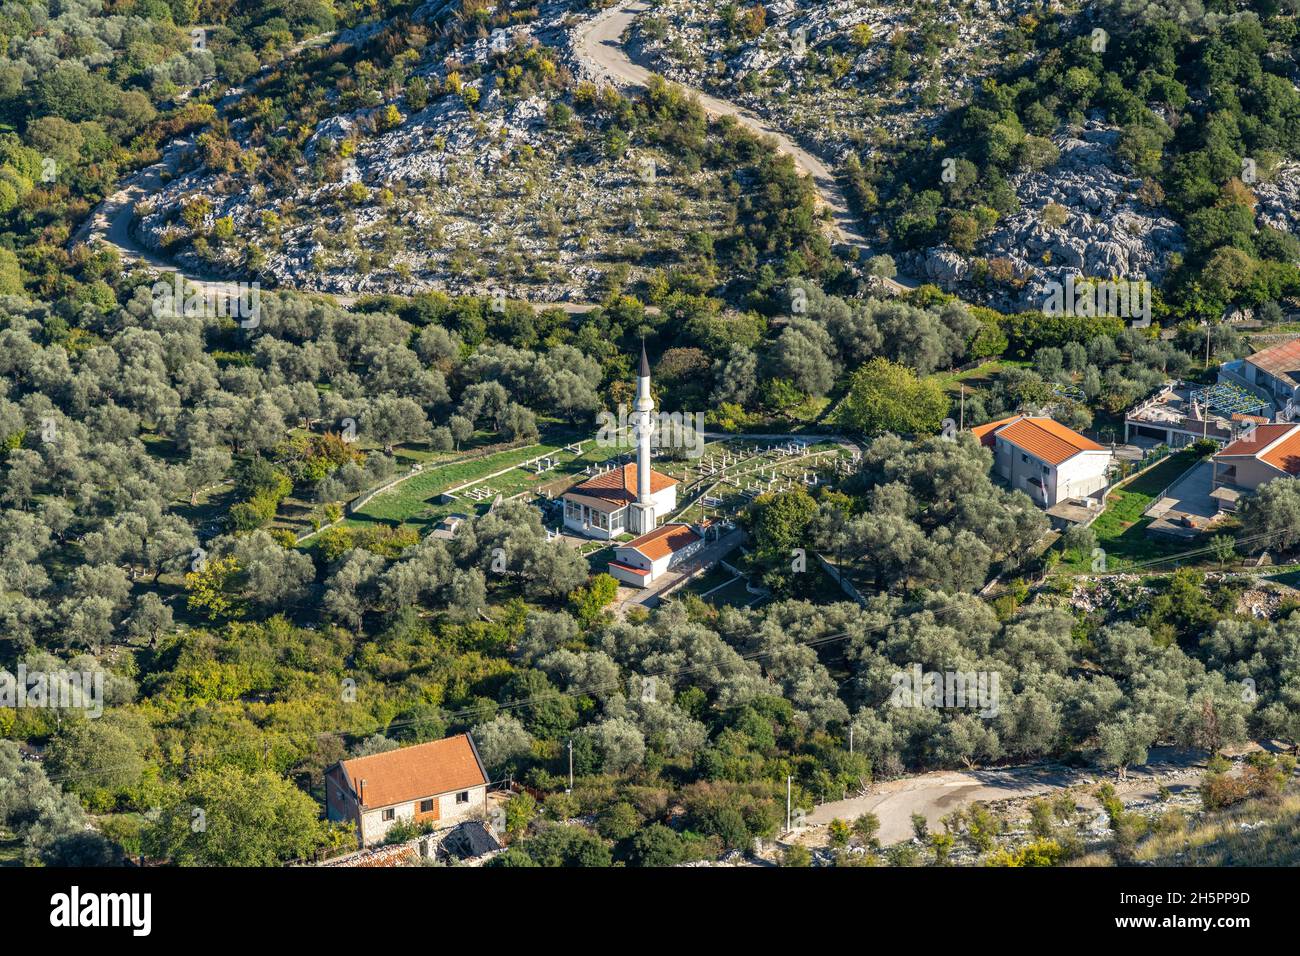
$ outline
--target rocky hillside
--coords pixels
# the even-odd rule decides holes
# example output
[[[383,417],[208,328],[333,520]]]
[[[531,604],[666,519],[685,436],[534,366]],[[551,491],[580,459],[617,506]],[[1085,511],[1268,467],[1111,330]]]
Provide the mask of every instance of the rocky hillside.
[[[402,55],[416,58],[399,96],[377,84],[375,96],[356,106],[350,77],[331,70],[321,118],[305,130],[280,129],[270,138],[293,141],[292,166],[269,181],[258,168],[283,162],[268,149],[266,127],[247,115],[230,123],[225,151],[240,158],[223,166],[211,149],[191,148],[171,183],[137,208],[136,234],[142,243],[194,268],[236,274],[253,270],[288,286],[336,293],[441,290],[485,293],[500,287],[507,295],[542,302],[589,301],[614,285],[678,262],[691,237],[719,224],[722,181],[677,153],[611,133],[605,123],[567,105],[608,95],[573,81],[569,34],[577,21],[568,3],[549,3],[521,14],[524,22],[488,31],[456,47],[438,39]],[[427,4],[412,19],[436,35],[442,8]]]
[[[832,158],[851,144],[866,148],[931,128],[943,110],[966,99],[971,89],[1011,51],[1004,45],[1017,19],[1037,6],[1024,0],[974,0],[970,2],[866,3],[861,0],[783,0],[752,6],[716,0],[665,0],[636,24],[632,48],[668,78],[711,91],[746,106]]]
[[[1257,219],[1259,224],[1294,233],[1300,232],[1300,163],[1289,162],[1281,165],[1267,180],[1254,184],[1253,191],[1258,200]]]
[[[1143,201],[1142,179],[1131,176],[1114,155],[1119,131],[1092,121],[1076,135],[1066,135],[1055,139],[1060,159],[1045,169],[1023,174],[1013,182],[1021,210],[1001,221],[970,255],[963,255],[946,244],[913,257],[913,271],[948,290],[965,290],[970,296],[979,296],[992,263],[1012,280],[994,288],[993,303],[1012,310],[1041,308],[1048,294],[1047,283],[1065,283],[1067,276],[1144,278],[1158,285],[1170,267],[1172,257],[1185,249],[1183,230],[1166,212]]]

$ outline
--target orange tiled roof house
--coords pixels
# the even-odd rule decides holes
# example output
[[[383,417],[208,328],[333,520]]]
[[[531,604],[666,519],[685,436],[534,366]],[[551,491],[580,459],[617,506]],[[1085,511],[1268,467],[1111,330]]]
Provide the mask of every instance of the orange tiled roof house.
[[[636,587],[645,587],[671,568],[695,554],[703,547],[704,538],[693,526],[682,523],[666,523],[655,530],[616,547],[614,559],[608,563],[608,571],[616,579]]]
[[[327,818],[332,821],[351,821],[357,826],[358,842],[363,848],[382,842],[390,829],[399,821],[450,826],[485,809],[488,779],[470,735],[461,735],[363,757],[340,761],[325,771]]]
[[[1112,458],[1111,451],[1050,418],[1017,415],[972,428],[972,433],[994,452],[994,472],[1013,489],[1024,491],[1040,508],[1051,508],[1068,499],[1087,497],[1106,487]]]
[[[1269,423],[1257,425],[1213,455],[1213,476],[1211,496],[1217,500],[1220,510],[1235,510],[1240,499],[1255,492],[1263,485],[1276,478],[1300,477],[1300,424]]]

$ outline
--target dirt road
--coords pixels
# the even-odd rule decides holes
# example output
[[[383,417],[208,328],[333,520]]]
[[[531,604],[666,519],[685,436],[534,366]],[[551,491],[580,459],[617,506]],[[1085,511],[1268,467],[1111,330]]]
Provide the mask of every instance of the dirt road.
[[[823,826],[836,818],[849,821],[870,810],[880,819],[879,839],[884,846],[912,838],[912,813],[924,814],[932,832],[940,829],[940,819],[948,813],[973,803],[1042,796],[1072,786],[1108,781],[1116,784],[1115,776],[1092,768],[1077,769],[1054,765],[1031,765],[1027,766],[965,771],[938,771],[873,785],[867,795],[821,804],[803,818],[805,826]],[[1137,794],[1152,790],[1162,776],[1202,766],[1205,754],[1168,748],[1153,748],[1149,764],[1129,769],[1126,782],[1116,788],[1123,793]]]
[[[162,161],[125,179],[117,192],[105,199],[77,229],[70,245],[102,241],[116,248],[124,261],[142,263],[157,270],[180,274],[189,282],[211,294],[238,295],[237,282],[184,269],[138,242],[133,235],[134,206],[162,188],[164,172],[174,174],[181,151],[172,149]],[[780,151],[792,156],[798,168],[810,176],[818,193],[833,219],[829,227],[833,240],[857,246],[869,255],[868,243],[858,230],[858,222],[829,167],[750,111],[690,88],[710,116],[731,116],[756,134],[772,137]],[[626,0],[581,25],[575,43],[576,53],[596,72],[621,85],[644,85],[652,72],[630,60],[622,44],[622,37],[635,18],[651,8],[642,0]],[[596,302],[532,302],[536,308],[558,307],[572,314],[584,314],[597,306]],[[916,287],[913,281],[902,277],[879,282],[887,290],[897,294]],[[237,88],[224,97],[217,107],[222,114],[247,91]],[[359,296],[329,294],[333,300],[344,307],[352,305]],[[323,41],[324,37],[299,44],[292,53]]]
[[[791,156],[797,167],[810,177],[823,203],[831,212],[833,224],[832,231],[834,240],[857,246],[869,255],[869,245],[859,230],[859,223],[832,172],[821,160],[796,144],[793,140],[751,112],[737,105],[689,87],[683,88],[696,97],[704,110],[711,117],[729,116],[754,133],[774,139],[780,152]],[[620,85],[644,86],[653,72],[629,58],[622,39],[636,17],[650,10],[650,5],[642,0],[626,0],[593,18],[580,27],[575,42],[575,54],[596,73]],[[896,293],[915,288],[915,283],[904,280],[883,280],[882,285]]]

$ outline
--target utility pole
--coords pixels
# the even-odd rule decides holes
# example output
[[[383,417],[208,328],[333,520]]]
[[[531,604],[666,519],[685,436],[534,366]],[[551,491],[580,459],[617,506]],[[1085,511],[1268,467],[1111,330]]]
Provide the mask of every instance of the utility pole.
[[[850,722],[849,733],[849,751],[851,755],[854,753],[854,725]]]
[[[960,405],[959,430],[964,430],[964,383],[960,383]]]
[[[787,804],[786,827],[786,832],[789,833],[792,828],[791,817],[792,813],[791,806],[791,798],[792,776],[787,776]]]
[[[565,793],[571,793],[574,785],[573,774],[573,742],[571,737],[567,745],[568,753],[569,775],[568,788]]]

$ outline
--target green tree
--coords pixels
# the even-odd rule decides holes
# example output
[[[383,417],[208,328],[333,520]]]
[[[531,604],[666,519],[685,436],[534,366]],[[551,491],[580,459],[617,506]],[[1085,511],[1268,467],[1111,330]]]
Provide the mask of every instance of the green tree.
[[[319,849],[344,846],[349,838],[346,829],[322,822],[316,802],[279,775],[269,771],[247,772],[230,764],[200,770],[168,792],[158,818],[145,831],[142,838],[147,855],[183,866],[274,866],[296,859],[311,857]]]
[[[1210,547],[1215,558],[1219,565],[1221,570],[1225,568],[1229,562],[1233,560],[1236,555],[1236,545],[1232,535],[1220,534],[1213,536],[1210,540]]]
[[[806,868],[812,865],[811,851],[801,844],[793,844],[784,850],[781,860],[781,867]]]
[[[753,527],[758,551],[768,560],[783,560],[789,557],[791,550],[798,547],[807,547],[809,543],[809,526],[818,513],[818,505],[803,487],[798,487],[789,491],[763,495],[756,499],[752,507]]]
[[[513,837],[525,832],[536,814],[536,800],[526,792],[520,792],[511,797],[505,807],[505,828],[507,833]]]
[[[1278,478],[1262,486],[1256,494],[1246,499],[1241,505],[1243,537],[1250,540],[1252,550],[1270,550],[1286,552],[1300,544],[1300,478]]]
[[[920,379],[911,369],[883,358],[874,358],[853,374],[849,392],[839,413],[845,423],[869,435],[875,435],[887,431],[905,434],[931,433],[938,430],[949,407],[948,399],[935,379]]]
[[[596,828],[600,835],[608,839],[617,841],[625,839],[636,833],[641,823],[641,818],[632,805],[624,800],[607,807],[596,819]]]
[[[682,861],[686,854],[682,838],[675,831],[660,823],[654,823],[648,827],[641,829],[631,838],[628,854],[630,861],[635,865],[645,867],[663,867],[672,866]]]
[[[569,597],[570,603],[584,627],[589,626],[599,620],[603,611],[617,596],[618,581],[606,572],[592,577],[588,585],[572,592]]]

